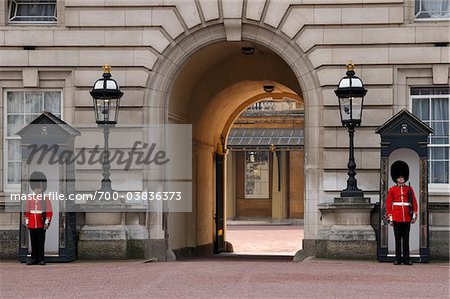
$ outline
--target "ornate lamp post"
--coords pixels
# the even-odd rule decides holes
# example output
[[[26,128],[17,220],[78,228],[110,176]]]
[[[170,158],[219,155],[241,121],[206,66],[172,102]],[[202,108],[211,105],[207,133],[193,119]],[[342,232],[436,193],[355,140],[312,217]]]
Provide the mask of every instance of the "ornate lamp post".
[[[110,172],[109,150],[108,146],[109,138],[109,133],[110,127],[114,127],[117,122],[120,103],[120,99],[123,95],[123,93],[119,88],[119,86],[116,81],[111,78],[111,69],[109,65],[103,65],[103,76],[95,82],[92,91],[89,92],[93,98],[94,112],[97,125],[103,128],[104,140],[104,145],[102,167],[102,173],[103,177],[100,191],[107,192],[113,191],[111,187]]]
[[[363,198],[364,196],[363,191],[357,187],[357,181],[355,177],[356,173],[355,169],[356,165],[354,159],[354,134],[356,126],[360,126],[361,122],[363,107],[363,99],[367,92],[363,85],[362,81],[359,77],[355,76],[354,65],[351,61],[347,65],[347,69],[346,76],[341,79],[335,93],[339,100],[339,108],[342,125],[348,128],[350,142],[349,143],[349,150],[348,173],[347,188],[341,191],[341,197],[354,197]]]

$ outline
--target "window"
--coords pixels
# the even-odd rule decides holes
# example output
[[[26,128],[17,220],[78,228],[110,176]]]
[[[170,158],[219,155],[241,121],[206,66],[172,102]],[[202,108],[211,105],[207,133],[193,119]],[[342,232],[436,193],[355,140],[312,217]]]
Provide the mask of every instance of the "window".
[[[269,177],[269,152],[259,151],[251,151],[245,153],[245,198],[270,198],[269,191],[270,190],[269,185],[270,180]]]
[[[412,102],[412,110],[414,114],[432,128],[434,132],[429,139],[429,182],[432,184],[449,184],[449,170],[450,166],[449,157],[450,142],[449,127],[449,111],[450,87],[444,87],[440,88],[411,88]]]
[[[53,23],[57,21],[56,0],[9,0],[9,22],[14,23]]]
[[[415,17],[418,19],[430,19],[428,18],[437,19],[446,19],[450,17],[450,0],[415,0]]]
[[[61,117],[61,91],[6,91],[6,121],[4,134],[5,138],[4,150],[5,158],[5,176],[5,189],[16,189],[20,188],[21,164],[20,137],[15,134],[25,126],[41,114],[42,111],[47,111],[52,113],[56,116]]]

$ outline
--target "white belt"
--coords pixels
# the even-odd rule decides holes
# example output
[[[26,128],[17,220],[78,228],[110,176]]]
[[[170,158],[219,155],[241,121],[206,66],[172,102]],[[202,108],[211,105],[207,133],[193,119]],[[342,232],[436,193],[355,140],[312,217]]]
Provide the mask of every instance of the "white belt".
[[[41,214],[44,212],[41,210],[30,210],[30,213],[35,214]]]
[[[410,203],[406,202],[394,202],[393,205],[396,206],[410,206]]]

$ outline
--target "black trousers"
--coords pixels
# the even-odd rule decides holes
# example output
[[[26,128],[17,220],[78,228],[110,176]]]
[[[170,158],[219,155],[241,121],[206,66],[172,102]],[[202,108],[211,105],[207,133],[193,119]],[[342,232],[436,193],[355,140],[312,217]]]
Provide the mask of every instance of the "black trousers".
[[[39,261],[44,261],[44,254],[45,234],[45,230],[42,228],[36,228],[34,229],[29,229],[30,233],[31,245],[31,257],[32,261],[41,262]]]
[[[410,226],[410,222],[393,222],[394,233],[395,239],[395,248],[396,260],[400,262],[403,261],[408,261],[410,258],[409,242]],[[403,260],[402,257],[402,247],[403,249]]]

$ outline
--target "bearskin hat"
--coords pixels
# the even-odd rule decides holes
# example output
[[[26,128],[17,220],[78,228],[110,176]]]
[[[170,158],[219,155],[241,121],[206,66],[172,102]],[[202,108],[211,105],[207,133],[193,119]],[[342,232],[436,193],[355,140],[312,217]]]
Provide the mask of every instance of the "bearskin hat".
[[[405,182],[408,181],[409,177],[409,168],[407,163],[403,161],[399,160],[395,162],[394,162],[391,167],[391,177],[394,182],[397,183],[397,178],[401,176],[403,176],[405,180]]]
[[[40,187],[41,188],[43,192],[45,192],[47,188],[47,178],[44,173],[40,172],[33,172],[30,176],[29,182],[30,180],[30,186],[33,191],[36,187]]]

